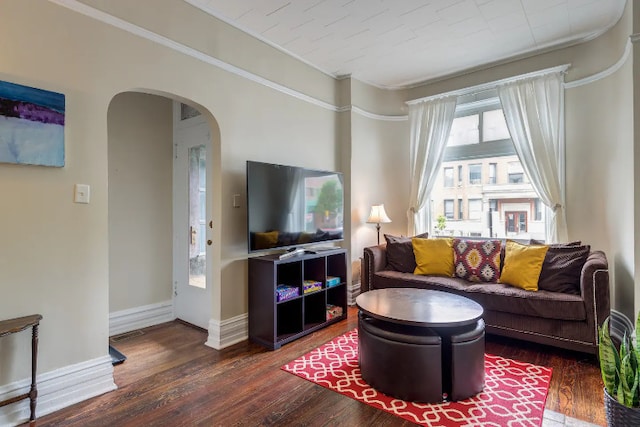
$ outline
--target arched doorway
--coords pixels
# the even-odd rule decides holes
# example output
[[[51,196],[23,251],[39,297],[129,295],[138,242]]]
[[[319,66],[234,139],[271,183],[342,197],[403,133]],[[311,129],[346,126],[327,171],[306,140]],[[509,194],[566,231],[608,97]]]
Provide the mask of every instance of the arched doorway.
[[[206,275],[207,295],[197,298],[202,305],[197,326],[206,328],[210,318],[218,318],[215,301],[220,296],[220,252],[217,244],[220,240],[220,232],[213,224],[219,224],[220,176],[220,132],[216,121],[211,113],[201,106],[174,95],[148,90],[137,90],[118,94],[111,101],[108,112],[109,204],[109,288],[110,336],[171,320],[182,315],[176,309],[176,256],[176,245],[191,242],[182,237],[182,227],[175,225],[176,206],[190,200],[189,194],[177,194],[174,179],[174,167],[178,146],[176,139],[176,118],[181,105],[199,112],[199,129],[206,131],[207,139],[200,142],[204,169],[205,196],[201,206],[207,219],[204,239],[206,256],[198,258]],[[183,229],[190,229],[188,218]],[[182,319],[190,323],[195,323],[193,319]],[[184,259],[188,266],[190,256]],[[203,241],[198,234],[197,243]]]

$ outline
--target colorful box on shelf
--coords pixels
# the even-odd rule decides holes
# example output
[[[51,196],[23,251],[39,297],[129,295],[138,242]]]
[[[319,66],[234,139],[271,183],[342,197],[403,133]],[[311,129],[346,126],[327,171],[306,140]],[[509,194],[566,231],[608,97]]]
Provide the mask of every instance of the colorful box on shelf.
[[[322,283],[318,281],[312,280],[304,280],[303,283],[303,293],[305,294],[317,291],[322,289]]]
[[[327,287],[331,287],[339,285],[341,282],[341,281],[340,277],[332,276],[327,276],[326,279],[326,285]]]
[[[299,296],[299,288],[291,286],[283,285],[278,285],[276,289],[276,294],[277,302],[279,302],[293,298]]]
[[[326,307],[326,319],[327,321],[332,319],[335,318],[342,316],[343,312],[343,311],[342,307],[333,305],[331,304],[327,304]]]

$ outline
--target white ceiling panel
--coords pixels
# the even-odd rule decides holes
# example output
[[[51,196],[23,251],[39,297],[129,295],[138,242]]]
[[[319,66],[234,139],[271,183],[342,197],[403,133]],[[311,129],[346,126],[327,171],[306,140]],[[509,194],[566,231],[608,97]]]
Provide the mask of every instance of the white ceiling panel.
[[[184,0],[194,6],[333,76],[350,75],[359,80],[381,87],[397,88],[441,77],[472,68],[543,49],[583,41],[598,35],[615,24],[624,10],[625,0]]]

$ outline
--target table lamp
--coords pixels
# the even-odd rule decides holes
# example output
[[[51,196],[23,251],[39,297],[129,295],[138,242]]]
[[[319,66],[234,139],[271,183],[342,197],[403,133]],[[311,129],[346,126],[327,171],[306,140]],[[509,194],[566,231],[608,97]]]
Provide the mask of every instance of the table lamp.
[[[371,207],[371,211],[369,216],[366,222],[369,223],[375,223],[377,231],[378,245],[380,244],[380,223],[390,223],[391,219],[387,215],[384,208],[384,203],[379,205],[374,205]]]

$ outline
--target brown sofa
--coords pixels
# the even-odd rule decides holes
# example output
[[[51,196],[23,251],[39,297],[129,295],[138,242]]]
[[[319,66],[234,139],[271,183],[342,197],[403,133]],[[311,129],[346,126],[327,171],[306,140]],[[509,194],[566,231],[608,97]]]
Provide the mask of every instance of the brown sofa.
[[[377,246],[365,248],[361,273],[361,292],[388,287],[413,287],[451,292],[465,296],[481,304],[485,310],[483,316],[488,334],[500,335],[593,354],[597,354],[598,333],[597,329],[610,313],[608,262],[603,251],[590,251],[582,269],[579,282],[579,289],[575,293],[555,292],[546,290],[528,291],[505,284],[497,283],[473,283],[456,277],[424,276],[398,271],[387,265],[386,244]]]

